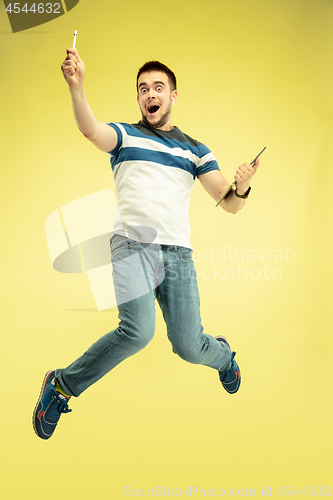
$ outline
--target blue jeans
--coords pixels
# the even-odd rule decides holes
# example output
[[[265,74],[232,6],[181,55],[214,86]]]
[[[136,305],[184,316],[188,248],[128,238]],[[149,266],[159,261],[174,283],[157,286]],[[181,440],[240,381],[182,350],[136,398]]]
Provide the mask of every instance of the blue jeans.
[[[205,365],[220,371],[230,367],[231,353],[229,347],[203,332],[200,315],[200,306],[195,267],[192,258],[192,250],[182,247],[167,245],[140,243],[119,235],[114,235],[111,240],[111,256],[113,267],[113,278],[120,320],[118,327],[102,337],[95,343],[79,358],[66,368],[56,371],[56,378],[60,385],[68,395],[77,396],[124,360],[144,348],[153,337],[155,330],[155,298],[159,302],[167,328],[167,335],[172,345],[173,352],[188,362]]]

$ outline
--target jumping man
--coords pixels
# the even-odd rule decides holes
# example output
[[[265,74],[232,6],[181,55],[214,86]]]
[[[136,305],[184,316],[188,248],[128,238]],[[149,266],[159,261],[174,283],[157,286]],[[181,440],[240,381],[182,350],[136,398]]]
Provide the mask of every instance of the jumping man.
[[[68,403],[71,396],[76,397],[120,363],[146,346],[153,337],[155,329],[155,299],[159,303],[167,328],[167,334],[174,352],[187,362],[205,365],[217,370],[224,389],[231,394],[238,392],[241,379],[239,368],[227,340],[221,336],[214,337],[203,332],[199,307],[199,297],[190,241],[189,198],[196,178],[217,203],[230,185],[220,171],[216,159],[207,147],[185,134],[172,124],[172,110],[178,96],[175,74],[159,61],[150,61],[141,67],[137,76],[137,100],[141,114],[141,122],[132,125],[125,123],[104,123],[97,121],[88,103],[84,89],[85,66],[76,49],[67,49],[67,56],[61,67],[70,91],[76,123],[83,135],[99,149],[109,154],[118,200],[118,209],[110,242],[114,284],[119,314],[119,325],[98,340],[80,357],[66,368],[49,371],[45,377],[33,417],[34,430],[39,437],[46,440],[52,435],[62,413],[69,412]],[[236,188],[219,204],[226,212],[235,213],[242,209],[250,190],[250,182],[260,163],[258,158],[254,164],[244,163],[235,171]]]

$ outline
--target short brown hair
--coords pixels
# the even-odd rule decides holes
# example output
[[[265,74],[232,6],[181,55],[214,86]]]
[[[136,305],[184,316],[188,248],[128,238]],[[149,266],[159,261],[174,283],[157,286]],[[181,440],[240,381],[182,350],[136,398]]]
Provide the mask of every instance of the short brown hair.
[[[172,91],[177,89],[177,85],[176,78],[174,73],[165,65],[161,63],[158,61],[149,61],[144,64],[139,70],[137,76],[137,91],[138,89],[138,80],[141,74],[145,72],[159,71],[165,73],[168,77],[170,85]]]

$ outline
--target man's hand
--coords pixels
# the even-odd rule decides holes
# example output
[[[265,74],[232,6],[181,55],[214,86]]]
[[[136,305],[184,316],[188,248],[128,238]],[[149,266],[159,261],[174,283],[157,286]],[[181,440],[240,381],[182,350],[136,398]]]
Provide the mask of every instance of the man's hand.
[[[67,48],[67,56],[65,60],[61,66],[62,71],[65,79],[71,89],[75,89],[79,84],[83,82],[85,75],[85,67],[83,62],[80,58],[76,49]]]
[[[249,187],[251,182],[252,178],[256,172],[259,165],[259,159],[258,157],[253,165],[251,165],[248,163],[244,163],[243,165],[239,166],[234,177],[236,181],[236,185],[237,193],[241,195],[245,194]]]

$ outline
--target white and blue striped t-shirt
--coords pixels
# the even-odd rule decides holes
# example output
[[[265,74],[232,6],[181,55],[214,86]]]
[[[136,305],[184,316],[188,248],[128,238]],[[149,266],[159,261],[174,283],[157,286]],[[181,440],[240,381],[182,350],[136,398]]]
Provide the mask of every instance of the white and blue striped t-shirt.
[[[141,122],[134,125],[122,123],[108,123],[116,131],[118,138],[117,146],[109,153],[114,178],[118,202],[118,212],[114,222],[113,233],[126,235],[131,238],[144,243],[156,243],[181,246],[191,248],[190,237],[190,224],[188,211],[190,194],[193,188],[196,177],[211,170],[219,169],[216,159],[207,147],[183,133],[176,127],[169,131],[158,130],[149,128]]]

